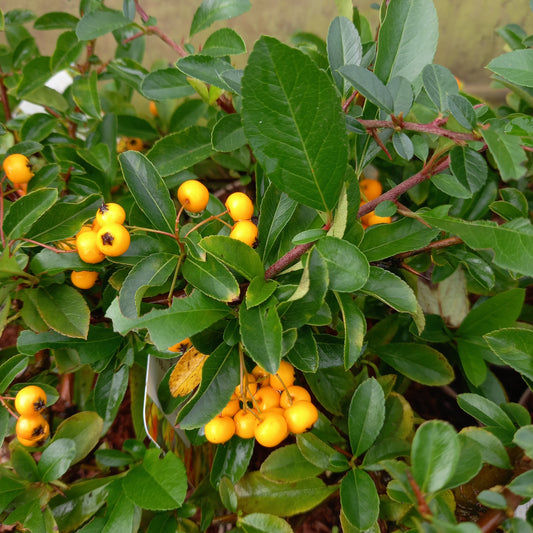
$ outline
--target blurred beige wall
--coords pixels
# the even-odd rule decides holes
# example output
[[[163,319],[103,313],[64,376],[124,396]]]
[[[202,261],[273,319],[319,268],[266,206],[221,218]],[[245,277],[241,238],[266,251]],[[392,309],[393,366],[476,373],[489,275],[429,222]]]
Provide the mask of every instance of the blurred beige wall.
[[[528,32],[533,33],[533,16],[527,0],[434,0],[439,14],[440,36],[436,62],[445,66],[466,82],[467,87],[483,89],[489,82],[489,73],[483,68],[492,58],[504,52],[504,42],[495,32],[496,28],[511,22],[523,25]],[[242,35],[250,49],[260,34],[268,34],[286,41],[294,31],[310,31],[325,39],[330,21],[336,15],[335,0],[274,0],[264,1],[252,0],[252,9],[241,17],[216,24],[213,28],[225,26],[232,27]],[[193,15],[201,0],[139,0],[147,13],[157,18],[159,26],[176,41],[188,40],[188,32]],[[12,8],[28,8],[39,15],[51,11],[66,11],[77,14],[78,1],[74,0],[2,0],[0,7],[4,13]],[[154,35],[147,39],[146,67],[159,58],[175,61],[176,55]],[[51,54],[58,32],[36,32],[43,53]],[[369,18],[373,27],[377,24],[378,12],[370,7],[376,0],[354,0],[354,4]],[[209,34],[209,29],[193,36],[192,43],[197,47]],[[104,4],[116,9],[122,9],[122,0],[106,0]],[[103,57],[113,49],[104,43],[96,51]]]

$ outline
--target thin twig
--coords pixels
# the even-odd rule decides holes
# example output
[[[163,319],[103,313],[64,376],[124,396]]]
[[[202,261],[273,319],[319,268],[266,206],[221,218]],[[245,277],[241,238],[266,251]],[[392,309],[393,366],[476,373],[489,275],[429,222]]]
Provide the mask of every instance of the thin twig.
[[[4,78],[5,76],[0,66],[0,99],[2,103],[3,108],[5,117],[5,122],[11,121],[12,116],[8,98],[7,91],[4,82]]]
[[[31,239],[25,238],[19,238],[16,240],[19,240],[33,244],[37,245],[50,250],[56,253],[74,253],[77,251],[75,250],[62,250],[45,244]]]
[[[464,243],[460,238],[456,237],[448,238],[433,242],[419,249],[401,253],[397,254],[395,257],[401,260],[420,254],[460,244]]]

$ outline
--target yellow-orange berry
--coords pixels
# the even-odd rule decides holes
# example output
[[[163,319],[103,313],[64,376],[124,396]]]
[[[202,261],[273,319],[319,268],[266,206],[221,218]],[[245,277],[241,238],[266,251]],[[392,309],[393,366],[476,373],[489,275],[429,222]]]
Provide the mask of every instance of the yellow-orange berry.
[[[258,443],[266,447],[274,447],[281,443],[286,437],[288,433],[288,428],[287,423],[283,415],[275,412],[261,414],[262,421],[255,427],[254,435]]]
[[[39,440],[47,438],[49,434],[49,427],[48,423],[41,414],[35,414],[37,415],[27,416],[21,415],[18,419],[16,425],[16,432],[18,437],[29,440]]]
[[[98,272],[92,271],[71,271],[71,281],[73,285],[81,289],[88,289],[94,286],[98,278]]]
[[[224,416],[217,416],[206,424],[204,429],[207,440],[212,443],[218,444],[223,443],[231,439],[231,438],[235,433],[235,424],[232,418]]]
[[[34,175],[29,159],[24,154],[11,154],[4,159],[3,166],[4,171],[8,179],[14,184],[21,184],[29,182]]]
[[[257,426],[259,422],[258,416],[250,410],[240,409],[234,416],[235,430],[235,434],[240,437],[244,439],[249,439],[254,437],[254,433]]]
[[[115,257],[119,256],[126,252],[130,244],[130,235],[127,229],[120,224],[114,223],[110,223],[101,227],[97,232],[96,245],[100,252],[108,256]]]
[[[367,222],[368,226],[372,226],[378,224],[390,224],[391,222],[391,217],[387,216],[388,217],[382,217],[378,215],[377,215],[373,212],[371,212],[371,216],[366,219],[366,224]]]
[[[38,414],[45,408],[47,399],[46,394],[41,387],[34,385],[28,385],[18,392],[15,398],[15,409],[20,415],[31,416]]]
[[[209,199],[209,192],[206,186],[197,180],[187,180],[179,186],[177,194],[178,200],[185,210],[191,213],[200,213],[206,209]]]
[[[241,192],[237,192],[229,195],[225,203],[225,206],[231,218],[236,222],[244,220],[249,220],[253,217],[254,207],[252,201],[247,195]]]
[[[76,238],[76,246],[80,259],[85,262],[91,264],[99,263],[105,259],[105,255],[97,248],[97,233],[91,230],[81,232],[81,229]]]
[[[225,416],[232,417],[240,410],[240,401],[237,399],[230,399],[228,403],[222,410],[220,414],[221,416]]]
[[[362,194],[367,201],[373,200],[377,198],[381,195],[383,189],[381,184],[379,181],[372,179],[364,179],[359,182],[359,186]]]
[[[95,220],[97,224],[101,227],[106,224],[111,223],[123,224],[125,220],[126,216],[125,210],[119,204],[110,202],[108,203],[104,203],[97,209]]]
[[[229,237],[243,242],[248,245],[253,247],[257,239],[258,229],[256,225],[252,222],[248,220],[242,220],[235,223],[230,233]]]
[[[254,396],[257,390],[257,386],[256,379],[254,375],[250,373],[246,373],[244,377],[243,383],[236,386],[234,392],[239,399],[246,398],[246,400],[250,400],[250,395]]]
[[[307,401],[311,401],[311,397],[308,391],[304,387],[293,385],[288,387],[287,386],[287,390],[282,391],[280,401],[280,406],[286,409],[290,407],[294,402],[303,400]]]
[[[254,398],[255,401],[254,405],[261,411],[280,406],[280,392],[269,386],[263,386],[255,393]]]
[[[150,101],[149,106],[149,110],[151,114],[155,117],[158,117],[159,115],[157,107],[155,102],[154,101]]]
[[[282,360],[279,368],[275,375],[271,375],[270,380],[270,386],[279,391],[281,391],[290,386],[294,383],[295,379],[294,368],[291,364],[286,361]]]
[[[311,428],[314,423],[318,420],[318,412],[315,406],[310,401],[298,401],[293,403],[290,407],[285,410],[284,414],[289,431],[296,434],[304,432]]]

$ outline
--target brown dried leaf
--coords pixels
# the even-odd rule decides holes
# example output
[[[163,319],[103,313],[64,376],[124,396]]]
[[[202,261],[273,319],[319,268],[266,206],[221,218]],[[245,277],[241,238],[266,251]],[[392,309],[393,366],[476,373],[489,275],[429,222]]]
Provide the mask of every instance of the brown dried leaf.
[[[191,392],[194,388],[200,384],[203,365],[208,356],[199,352],[196,348],[190,347],[179,360],[172,372],[169,381],[169,385],[170,391],[173,397],[184,396]]]

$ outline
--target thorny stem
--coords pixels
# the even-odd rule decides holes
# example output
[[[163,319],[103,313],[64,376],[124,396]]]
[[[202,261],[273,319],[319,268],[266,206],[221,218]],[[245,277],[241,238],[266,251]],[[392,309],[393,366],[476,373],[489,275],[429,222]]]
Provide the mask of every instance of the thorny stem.
[[[346,113],[348,110],[350,106],[357,97],[358,96],[358,92],[357,91],[353,91],[352,93],[346,101],[342,106],[343,111]]]

